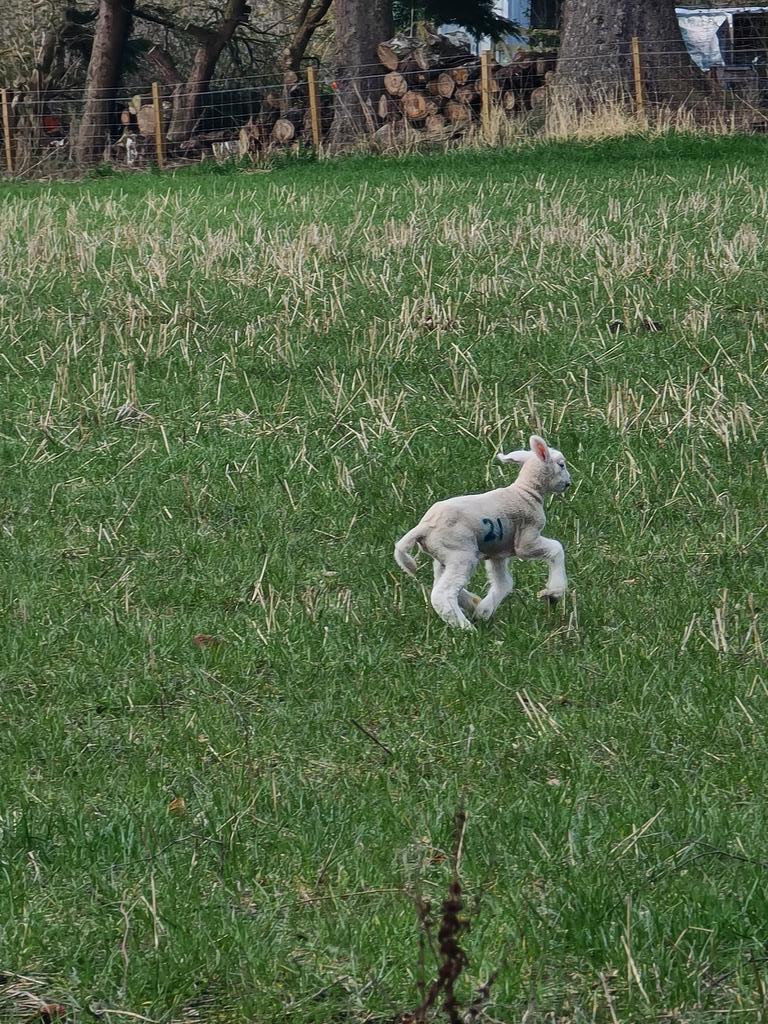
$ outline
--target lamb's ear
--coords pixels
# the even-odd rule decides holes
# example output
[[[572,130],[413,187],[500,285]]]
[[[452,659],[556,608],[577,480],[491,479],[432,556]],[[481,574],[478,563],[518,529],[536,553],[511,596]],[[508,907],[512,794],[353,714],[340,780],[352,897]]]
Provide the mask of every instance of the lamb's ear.
[[[498,461],[505,463],[514,462],[519,463],[523,463],[532,457],[530,451],[517,450],[506,454],[502,453],[497,454]]]
[[[529,440],[531,452],[543,462],[547,462],[550,458],[549,448],[543,438],[537,435],[532,435]]]

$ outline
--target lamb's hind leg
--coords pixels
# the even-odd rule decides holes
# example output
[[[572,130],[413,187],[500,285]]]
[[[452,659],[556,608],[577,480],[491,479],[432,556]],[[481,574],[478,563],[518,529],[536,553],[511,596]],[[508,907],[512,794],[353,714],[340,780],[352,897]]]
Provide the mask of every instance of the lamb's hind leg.
[[[476,609],[476,617],[484,619],[489,619],[501,603],[513,589],[513,580],[508,570],[508,558],[495,558],[486,560],[486,570],[490,586],[488,592]]]
[[[464,588],[459,591],[458,598],[458,602],[461,609],[468,615],[474,615],[481,602],[480,597]],[[433,559],[434,577],[434,581],[435,587],[439,582],[444,570],[443,564],[438,559]]]
[[[477,561],[473,559],[462,559],[455,561],[449,562],[442,567],[438,580],[432,590],[431,599],[432,606],[441,618],[449,625],[472,631],[474,627],[464,614],[459,600],[459,596],[471,576]]]

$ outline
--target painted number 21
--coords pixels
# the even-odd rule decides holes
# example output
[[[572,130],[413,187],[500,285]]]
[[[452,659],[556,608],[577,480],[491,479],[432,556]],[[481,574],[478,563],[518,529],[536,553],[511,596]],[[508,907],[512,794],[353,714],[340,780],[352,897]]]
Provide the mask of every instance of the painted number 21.
[[[483,538],[483,543],[489,543],[497,540],[500,541],[503,539],[503,530],[501,521],[498,517],[495,521],[484,517],[482,520],[483,525],[487,527],[487,532]]]

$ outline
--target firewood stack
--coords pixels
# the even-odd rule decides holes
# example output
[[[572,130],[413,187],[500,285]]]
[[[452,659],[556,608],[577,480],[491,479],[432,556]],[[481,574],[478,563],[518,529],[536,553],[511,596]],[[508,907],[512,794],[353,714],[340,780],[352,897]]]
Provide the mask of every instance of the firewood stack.
[[[283,88],[267,89],[262,98],[260,112],[250,118],[239,132],[240,155],[277,146],[287,146],[299,141],[311,142],[311,116],[307,83],[291,70],[284,74]],[[319,98],[321,134],[325,135],[330,128],[333,115],[333,96],[322,93]]]
[[[293,72],[285,72],[283,86],[254,89],[251,104],[253,111],[245,122],[229,121],[227,126],[197,129],[189,139],[177,144],[168,143],[169,156],[189,159],[212,153],[216,157],[247,154],[290,145],[299,141],[311,142],[311,122],[307,84]],[[115,145],[118,155],[124,150],[136,153],[136,163],[142,163],[152,158],[155,130],[155,116],[151,95],[136,95],[119,115],[124,133]],[[333,114],[333,96],[323,93],[319,98],[321,129],[325,134],[329,129]],[[163,102],[163,123],[167,130],[172,121],[172,100],[166,98]],[[216,123],[215,109],[206,118],[208,124]]]
[[[445,35],[430,34],[425,39],[399,35],[378,45],[377,55],[384,69],[382,88],[376,112],[382,125],[376,134],[377,140],[385,144],[407,127],[429,139],[436,140],[462,132],[480,117],[482,101],[481,66],[480,58]],[[492,100],[508,117],[544,103],[545,77],[555,67],[555,54],[535,54],[524,50],[517,53],[510,64],[501,65],[492,60],[490,88]]]
[[[446,35],[431,33],[418,37],[401,34],[379,44],[376,51],[383,71],[367,80],[366,93],[371,81],[380,86],[379,94],[374,87],[373,104],[366,98],[367,116],[376,146],[387,148],[405,136],[437,142],[458,136],[480,119],[482,104],[481,60],[463,44]],[[253,88],[244,99],[242,90],[233,90],[233,95],[239,96],[237,113],[224,92],[211,99],[190,139],[173,142],[173,109],[180,86],[164,89],[162,123],[171,136],[167,141],[167,155],[170,160],[197,158],[212,153],[215,157],[241,156],[294,145],[299,142],[312,143],[311,115],[307,82],[291,70],[285,74],[282,86]],[[547,86],[555,67],[556,54],[519,50],[507,65],[491,61],[490,93],[493,105],[509,117],[546,106]],[[120,115],[123,133],[112,149],[128,163],[142,165],[154,158],[156,120],[151,94],[134,96]],[[319,95],[320,131],[326,139],[333,119],[334,94],[325,91]]]
[[[148,93],[144,95],[138,94],[133,96],[126,107],[121,111],[119,117],[122,128],[122,135],[113,145],[114,154],[123,157],[128,164],[143,164],[152,159],[156,123],[152,95]],[[163,105],[163,120],[166,124],[170,113],[170,105],[166,101]]]

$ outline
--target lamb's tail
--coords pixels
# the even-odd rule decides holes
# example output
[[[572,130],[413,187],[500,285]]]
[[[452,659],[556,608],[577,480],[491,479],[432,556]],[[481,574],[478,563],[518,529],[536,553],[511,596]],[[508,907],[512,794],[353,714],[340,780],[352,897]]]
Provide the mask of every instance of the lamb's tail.
[[[410,552],[423,535],[423,531],[421,526],[417,526],[404,535],[395,545],[394,556],[397,563],[405,572],[412,576],[416,576],[417,568],[417,564]]]

